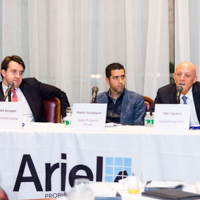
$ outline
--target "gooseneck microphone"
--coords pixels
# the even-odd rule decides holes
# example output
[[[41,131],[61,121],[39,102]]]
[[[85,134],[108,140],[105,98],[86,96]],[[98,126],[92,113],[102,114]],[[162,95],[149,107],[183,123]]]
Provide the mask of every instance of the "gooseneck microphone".
[[[97,103],[96,99],[97,95],[97,94],[99,90],[97,86],[94,86],[92,89],[92,103]]]
[[[11,95],[11,90],[14,86],[14,82],[10,81],[8,84],[8,87],[5,94],[3,101],[5,101],[7,97]]]
[[[180,104],[180,96],[183,89],[183,87],[181,86],[177,86],[176,88],[177,94],[176,95],[177,103]]]

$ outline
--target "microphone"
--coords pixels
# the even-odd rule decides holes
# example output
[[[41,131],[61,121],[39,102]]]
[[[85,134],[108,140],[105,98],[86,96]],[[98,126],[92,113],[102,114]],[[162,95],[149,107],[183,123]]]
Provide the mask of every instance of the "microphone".
[[[92,89],[92,103],[97,103],[96,100],[97,94],[99,90],[97,86],[94,86]]]
[[[8,84],[8,89],[6,91],[3,101],[5,101],[7,97],[11,95],[11,90],[14,86],[14,82],[10,81]]]
[[[179,103],[180,105],[180,96],[183,89],[183,87],[181,86],[177,86],[176,88],[177,92],[176,97],[178,105]]]

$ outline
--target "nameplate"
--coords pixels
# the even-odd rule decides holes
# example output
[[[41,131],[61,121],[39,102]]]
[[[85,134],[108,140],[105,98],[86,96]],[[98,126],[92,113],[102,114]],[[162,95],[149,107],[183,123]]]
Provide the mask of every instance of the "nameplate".
[[[80,104],[77,103],[73,104],[73,109],[72,120],[71,129],[75,131],[100,131],[100,132],[104,131],[105,127],[106,114],[107,108],[107,104]]]
[[[180,104],[155,104],[154,124],[154,131],[157,132],[187,132],[189,131],[190,115],[190,105]]]
[[[24,108],[24,103],[22,102],[0,102],[0,128],[5,129],[21,129],[22,127],[23,114]]]

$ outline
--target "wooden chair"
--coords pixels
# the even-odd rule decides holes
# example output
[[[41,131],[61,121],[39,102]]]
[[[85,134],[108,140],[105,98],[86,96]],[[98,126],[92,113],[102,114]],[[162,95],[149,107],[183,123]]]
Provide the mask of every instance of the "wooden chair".
[[[143,96],[144,98],[146,108],[146,112],[149,110],[154,101],[150,98],[146,96]]]
[[[60,123],[61,121],[61,104],[60,100],[56,97],[52,97],[54,98],[48,99],[43,100],[44,107],[46,116],[47,118],[47,122]]]

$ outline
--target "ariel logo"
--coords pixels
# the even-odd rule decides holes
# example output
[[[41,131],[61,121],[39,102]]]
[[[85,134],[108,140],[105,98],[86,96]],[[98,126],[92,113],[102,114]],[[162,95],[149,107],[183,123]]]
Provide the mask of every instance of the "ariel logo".
[[[117,181],[131,175],[131,165],[132,163],[131,158],[127,158],[113,157],[106,157],[105,166],[105,182],[119,182]]]

